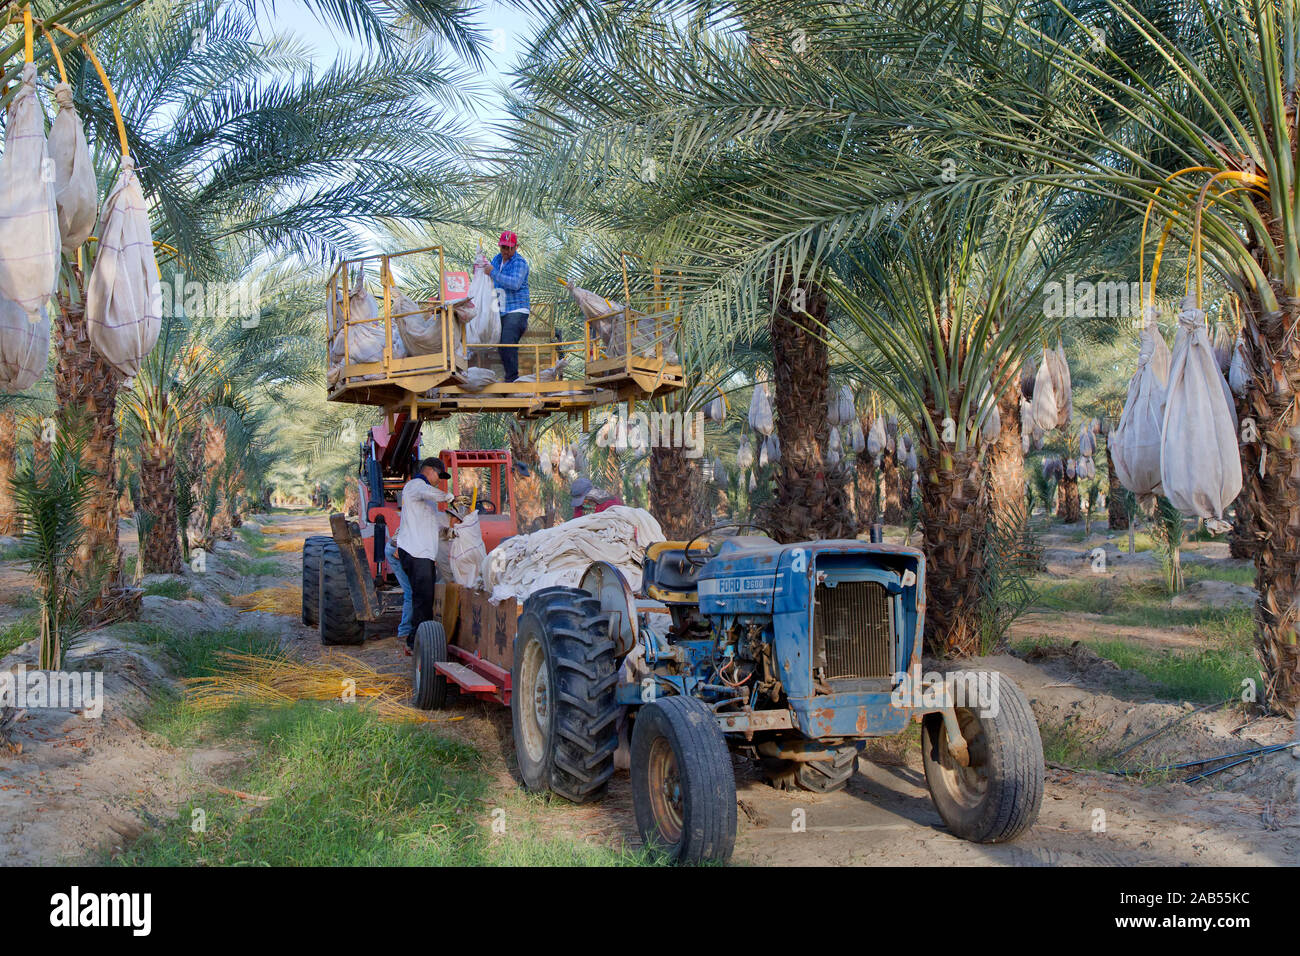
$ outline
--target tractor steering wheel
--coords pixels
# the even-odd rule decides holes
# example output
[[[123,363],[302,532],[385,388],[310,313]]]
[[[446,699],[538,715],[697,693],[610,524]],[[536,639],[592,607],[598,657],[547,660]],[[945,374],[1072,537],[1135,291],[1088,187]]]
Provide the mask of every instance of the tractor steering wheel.
[[[753,528],[766,532],[767,529],[762,526],[751,523],[721,523],[706,529],[697,534],[687,542],[684,551],[684,560],[695,568],[699,568],[716,554],[711,543],[701,551],[698,560],[692,556],[691,546],[697,541],[719,530],[731,528]]]

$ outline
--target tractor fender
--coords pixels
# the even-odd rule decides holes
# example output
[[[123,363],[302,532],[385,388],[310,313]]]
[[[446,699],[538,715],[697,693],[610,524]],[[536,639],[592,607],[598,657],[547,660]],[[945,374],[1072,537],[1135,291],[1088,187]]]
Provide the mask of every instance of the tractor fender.
[[[615,643],[616,657],[622,658],[636,646],[639,638],[635,596],[625,577],[618,567],[609,562],[596,562],[589,567],[580,580],[579,588],[594,596],[600,603],[601,614],[610,620],[609,636]]]

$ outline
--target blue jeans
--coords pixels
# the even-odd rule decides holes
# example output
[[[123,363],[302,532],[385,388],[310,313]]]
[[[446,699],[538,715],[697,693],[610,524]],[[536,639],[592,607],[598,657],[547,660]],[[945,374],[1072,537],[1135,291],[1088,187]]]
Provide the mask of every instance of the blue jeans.
[[[413,594],[410,581],[397,556],[397,549],[394,538],[389,538],[385,548],[385,557],[389,565],[403,590],[403,604],[401,620],[397,632],[399,638],[405,639],[409,637],[412,629],[413,607]]]
[[[501,344],[509,345],[518,343],[527,329],[528,313],[522,312],[509,312],[501,316]],[[505,381],[510,382],[518,379],[519,348],[502,348],[498,351],[505,373]]]

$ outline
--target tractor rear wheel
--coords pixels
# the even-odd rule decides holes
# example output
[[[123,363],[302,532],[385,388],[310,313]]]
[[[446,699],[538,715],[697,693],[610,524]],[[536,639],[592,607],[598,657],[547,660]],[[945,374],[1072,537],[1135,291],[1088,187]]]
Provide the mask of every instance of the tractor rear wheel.
[[[737,824],[736,788],[730,752],[710,708],[697,698],[671,695],[643,707],[636,713],[631,744],[631,773],[635,813],[639,830],[645,844],[666,851],[675,862],[728,861],[734,848]]]
[[[1010,842],[1035,823],[1042,801],[1045,772],[1041,739],[1030,705],[1018,687],[1004,675],[996,674],[994,686],[996,690],[996,714],[958,707],[955,714],[969,753],[968,764],[962,764],[951,752],[943,715],[936,713],[927,714],[922,721],[922,746],[925,775],[935,806],[951,833],[964,839],[981,843]]]
[[[358,645],[364,642],[364,623],[357,619],[354,605],[344,569],[342,554],[336,542],[330,537],[321,550],[319,588],[319,625],[322,645]]]
[[[852,744],[845,744],[831,750],[832,759],[816,761],[798,761],[778,759],[763,760],[761,765],[762,773],[771,785],[777,789],[786,790],[800,789],[817,793],[832,793],[844,788],[857,769],[858,748]]]
[[[332,541],[331,536],[313,535],[305,539],[302,553],[301,620],[304,625],[315,626],[319,621],[319,591],[321,555],[326,542]]]
[[[512,729],[520,775],[529,790],[549,790],[579,804],[601,798],[614,771],[613,755],[618,745],[617,721],[621,710],[614,698],[617,670],[613,641],[609,638],[607,619],[601,615],[599,602],[583,589],[549,588],[528,597],[515,636],[511,699]]]
[[[447,678],[436,670],[434,664],[448,661],[445,632],[440,621],[423,621],[417,629],[413,653],[414,666],[413,685],[413,705],[422,710],[440,709],[445,706],[447,694]]]

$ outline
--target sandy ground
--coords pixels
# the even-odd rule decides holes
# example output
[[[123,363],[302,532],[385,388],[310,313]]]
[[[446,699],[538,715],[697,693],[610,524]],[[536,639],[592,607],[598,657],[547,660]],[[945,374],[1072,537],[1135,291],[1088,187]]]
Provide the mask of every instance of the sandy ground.
[[[1221,865],[1300,864],[1300,817],[1296,804],[1300,761],[1285,753],[1198,784],[1139,781],[1099,772],[1050,767],[1038,825],[1014,844],[990,847],[966,843],[947,834],[928,797],[915,732],[905,738],[873,743],[846,791],[826,796],[772,790],[741,759],[736,761],[740,825],[735,861],[742,864]],[[183,797],[211,785],[239,754],[174,749],[142,732],[132,719],[170,678],[135,645],[123,645],[110,628],[79,651],[88,666],[105,670],[108,704],[100,721],[57,711],[29,712],[12,733],[23,753],[0,752],[0,839],[7,864],[52,863],[92,859],[174,814]],[[973,663],[1003,671],[1024,690],[1043,726],[1069,726],[1113,752],[1179,717],[1178,725],[1132,753],[1130,765],[1152,766],[1292,739],[1293,728],[1277,720],[1255,719],[1234,708],[1193,714],[1182,702],[1153,702],[1144,677],[1119,670],[1086,649],[1089,635],[1184,650],[1196,643],[1188,631],[1115,627],[1100,616],[1033,613],[1016,623],[1015,635],[1057,634],[1082,644],[1027,660],[1003,654]],[[196,628],[235,624],[271,630],[304,658],[333,653],[293,616],[240,611],[214,597],[220,591],[234,594],[299,583],[297,542],[310,533],[327,533],[324,517],[273,516],[261,520],[263,530],[284,541],[283,578],[242,579],[219,560],[226,549],[243,550],[239,542],[220,545],[206,575],[185,575],[202,600],[145,599],[145,621]],[[601,803],[577,808],[562,801],[531,805],[543,830],[604,845],[637,844],[628,775],[621,771]],[[465,739],[479,749],[503,799],[517,788],[507,710],[453,694],[446,715],[463,719],[431,725],[436,732]],[[411,666],[395,639],[378,630],[361,649],[346,649],[382,669],[408,674]],[[1090,542],[1054,541],[1047,554],[1050,572],[1060,576],[1089,574]],[[1119,580],[1155,559],[1118,554],[1125,542],[1116,539],[1107,576]],[[0,603],[27,587],[24,574],[0,565]],[[29,644],[0,662],[0,669],[35,660]],[[1201,546],[1189,561],[1226,561],[1214,544]],[[0,625],[16,613],[0,604]]]

